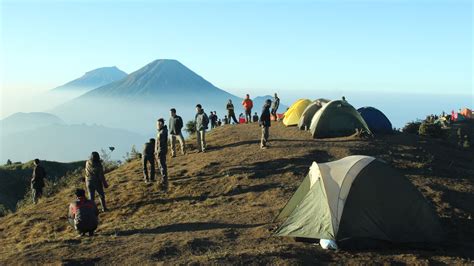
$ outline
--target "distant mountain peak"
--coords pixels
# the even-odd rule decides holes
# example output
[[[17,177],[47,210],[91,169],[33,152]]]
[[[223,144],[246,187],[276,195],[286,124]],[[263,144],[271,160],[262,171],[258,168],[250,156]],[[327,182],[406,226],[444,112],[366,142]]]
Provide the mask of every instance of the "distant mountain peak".
[[[125,78],[128,74],[126,73],[115,66],[109,67],[103,67],[91,70],[87,72],[82,76],[59,87],[52,90],[56,92],[67,91],[89,91],[93,89],[97,88],[115,81]]]
[[[174,59],[158,59],[149,63],[121,80],[98,88],[82,96],[86,98],[102,97],[111,98],[148,98],[151,96],[162,96],[167,94],[180,95],[204,95],[227,94],[178,61]]]

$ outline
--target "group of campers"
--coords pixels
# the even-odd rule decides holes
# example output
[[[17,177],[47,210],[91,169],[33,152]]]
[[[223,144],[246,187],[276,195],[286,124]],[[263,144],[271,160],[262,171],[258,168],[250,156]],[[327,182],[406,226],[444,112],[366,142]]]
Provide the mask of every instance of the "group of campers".
[[[68,220],[71,225],[82,237],[86,234],[93,235],[98,226],[99,221],[98,217],[99,211],[95,202],[95,193],[99,195],[102,212],[107,211],[104,189],[108,187],[101,158],[98,153],[94,151],[86,162],[85,169],[85,185],[87,192],[83,189],[78,188],[75,192],[76,200],[69,205]],[[142,155],[143,173],[145,183],[155,182],[155,161],[157,161],[161,176],[160,187],[165,193],[168,189],[168,171],[167,166],[168,140],[170,141],[171,151],[171,157],[176,157],[176,144],[178,140],[182,156],[186,154],[186,146],[182,131],[184,126],[183,119],[177,113],[176,109],[172,107],[167,127],[163,118],[158,118],[156,126],[158,131],[156,139],[152,138],[145,144]],[[243,101],[242,105],[245,111],[245,123],[258,122],[261,129],[261,138],[260,147],[266,150],[269,137],[269,128],[271,124],[271,117],[276,116],[280,100],[275,92],[273,100],[267,99],[264,104],[260,116],[256,113],[252,116],[253,103],[248,93]],[[206,131],[209,125],[214,128],[222,124],[214,110],[208,117],[201,104],[196,104],[195,127],[198,153],[204,153],[206,149]],[[44,180],[46,176],[46,172],[39,159],[35,159],[31,182],[33,202],[35,205],[41,196],[45,185]],[[233,123],[238,124],[233,103],[230,99],[226,105],[227,113],[224,119],[224,125]]]

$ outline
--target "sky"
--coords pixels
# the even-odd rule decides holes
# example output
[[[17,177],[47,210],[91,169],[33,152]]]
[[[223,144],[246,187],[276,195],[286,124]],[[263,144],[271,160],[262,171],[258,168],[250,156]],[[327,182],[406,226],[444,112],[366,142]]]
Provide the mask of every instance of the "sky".
[[[473,97],[473,9],[471,0],[419,0],[271,1],[42,1],[0,0],[0,77],[2,105],[14,105],[17,100],[54,88],[78,77],[90,70],[106,66],[115,66],[129,73],[134,71],[154,60],[163,58],[176,59],[218,87],[240,96],[248,92],[258,95],[269,94],[277,91],[289,97],[297,93],[308,93],[316,91],[337,91],[354,94],[363,91],[428,94],[455,94]]]

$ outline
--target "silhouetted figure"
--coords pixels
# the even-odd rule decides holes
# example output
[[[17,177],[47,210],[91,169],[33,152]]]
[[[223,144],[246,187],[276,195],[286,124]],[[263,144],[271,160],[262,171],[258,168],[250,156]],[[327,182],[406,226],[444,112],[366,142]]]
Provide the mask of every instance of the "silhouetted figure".
[[[155,158],[154,154],[155,150],[155,139],[151,138],[144,146],[142,159],[143,167],[143,173],[145,182],[147,183],[155,180]],[[147,164],[151,165],[150,166],[150,174],[148,174]]]
[[[234,104],[233,106],[232,100],[229,99],[228,104],[227,103],[226,109],[228,113],[228,122],[230,125],[231,119],[232,119],[234,123],[238,124],[238,122],[235,115]]]
[[[262,145],[260,145],[262,149],[266,149],[269,137],[269,128],[271,125],[270,111],[271,101],[270,99],[267,99],[263,107],[262,112],[260,116],[259,124],[262,129],[261,144]]]
[[[174,157],[176,156],[176,140],[177,138],[180,144],[181,150],[183,156],[186,152],[185,147],[185,140],[182,133],[182,129],[184,124],[182,118],[176,114],[176,110],[177,109],[173,108],[170,110],[169,131],[170,135],[171,151],[171,156]]]
[[[155,152],[158,160],[160,171],[162,177],[161,182],[161,189],[165,191],[168,189],[168,175],[166,157],[168,149],[168,142],[167,144],[168,136],[168,131],[167,127],[164,123],[164,119],[160,118],[157,122],[157,128],[158,132],[156,140],[156,145]]]
[[[252,122],[255,122],[253,123],[258,122],[259,122],[259,117],[257,113],[258,112],[255,112],[252,118]]]
[[[225,125],[229,124],[229,118],[227,116],[226,114],[223,120],[223,124]]]
[[[43,189],[45,185],[44,180],[46,177],[46,173],[43,167],[40,165],[41,163],[39,159],[35,159],[34,162],[35,167],[34,168],[32,175],[31,182],[32,196],[34,205],[35,203],[36,205],[40,197],[42,197],[43,191]]]
[[[85,177],[86,185],[89,195],[89,199],[95,202],[95,193],[98,193],[103,212],[107,211],[104,188],[108,187],[105,177],[102,162],[98,153],[94,151],[91,155],[89,160],[86,162],[85,173]]]
[[[77,231],[83,236],[87,233],[92,237],[94,233],[98,226],[98,218],[99,212],[96,205],[94,201],[86,199],[85,192],[83,189],[76,189],[75,195],[77,199],[69,205],[68,220],[71,225]]]
[[[210,114],[209,118],[211,126],[211,129],[215,128],[217,125],[217,118],[218,120],[217,116],[215,112],[211,112],[211,116]]]

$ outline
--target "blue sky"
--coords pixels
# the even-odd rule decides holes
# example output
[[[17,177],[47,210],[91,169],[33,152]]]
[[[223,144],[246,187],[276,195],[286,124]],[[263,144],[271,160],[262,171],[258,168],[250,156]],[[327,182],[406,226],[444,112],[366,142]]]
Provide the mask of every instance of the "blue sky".
[[[366,90],[415,93],[452,93],[472,95],[473,60],[472,29],[472,2],[468,0],[424,1],[409,0],[365,1],[327,1],[93,1],[1,1],[1,55],[2,97],[47,90],[67,82],[94,68],[114,65],[127,72],[131,72],[158,58],[172,58],[178,60],[217,86],[238,95],[250,91],[255,94],[267,94],[276,90],[288,94],[295,91],[334,90],[357,92]]]

